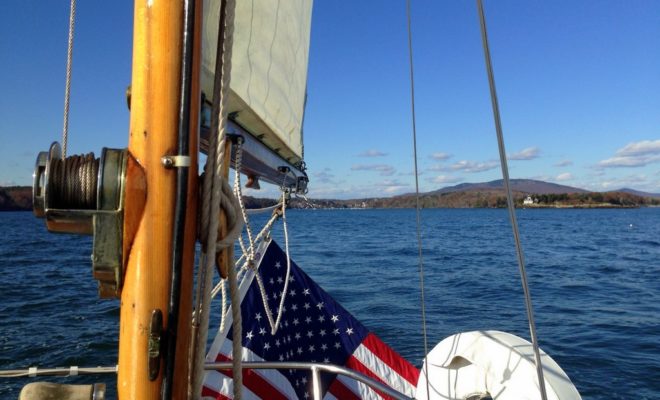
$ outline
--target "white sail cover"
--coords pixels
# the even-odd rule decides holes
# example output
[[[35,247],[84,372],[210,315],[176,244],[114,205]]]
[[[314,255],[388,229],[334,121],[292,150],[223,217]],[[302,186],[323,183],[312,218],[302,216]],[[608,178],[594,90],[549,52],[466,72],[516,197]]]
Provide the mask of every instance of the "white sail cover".
[[[295,163],[301,159],[303,150],[302,135],[302,126],[305,102],[312,5],[312,0],[251,0],[236,2],[235,25],[233,40],[229,112],[236,113],[235,120],[252,134],[259,136],[264,135],[262,141],[290,162]],[[211,99],[213,89],[220,8],[221,0],[204,0],[203,41],[202,50],[203,54],[201,84],[207,99]]]

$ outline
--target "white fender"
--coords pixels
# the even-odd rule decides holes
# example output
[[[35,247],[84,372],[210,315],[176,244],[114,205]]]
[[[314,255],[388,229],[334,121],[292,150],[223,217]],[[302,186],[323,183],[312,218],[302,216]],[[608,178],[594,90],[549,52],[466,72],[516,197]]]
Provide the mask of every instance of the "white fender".
[[[495,400],[541,400],[532,345],[526,340],[504,332],[494,331],[475,331],[463,333],[458,333],[443,340],[427,355],[417,385],[416,398],[420,400],[425,399],[462,400],[471,395],[488,392]],[[540,350],[546,390],[548,400],[568,400],[581,399],[580,395],[570,379],[555,361],[542,350]],[[426,368],[428,372],[428,397],[427,392]]]

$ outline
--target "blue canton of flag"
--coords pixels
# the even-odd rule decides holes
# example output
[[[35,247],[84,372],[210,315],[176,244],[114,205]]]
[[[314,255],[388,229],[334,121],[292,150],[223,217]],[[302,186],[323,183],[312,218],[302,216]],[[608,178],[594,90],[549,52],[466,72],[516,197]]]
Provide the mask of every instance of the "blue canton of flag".
[[[348,367],[378,380],[395,389],[412,397],[414,393],[419,371],[370,332],[322,289],[292,261],[287,294],[282,294],[286,277],[286,254],[271,240],[258,267],[268,298],[268,303],[275,319],[282,295],[286,296],[282,317],[277,333],[273,336],[256,279],[252,279],[241,304],[243,361],[289,361],[327,363]],[[304,370],[245,370],[243,396],[248,399],[306,399],[312,396],[311,372]],[[381,394],[349,378],[332,374],[321,374],[322,391],[325,399],[350,399],[381,398]],[[202,395],[218,399],[231,399],[233,394],[231,371],[207,372]],[[231,359],[232,328],[218,334],[207,357],[207,361],[227,361]]]

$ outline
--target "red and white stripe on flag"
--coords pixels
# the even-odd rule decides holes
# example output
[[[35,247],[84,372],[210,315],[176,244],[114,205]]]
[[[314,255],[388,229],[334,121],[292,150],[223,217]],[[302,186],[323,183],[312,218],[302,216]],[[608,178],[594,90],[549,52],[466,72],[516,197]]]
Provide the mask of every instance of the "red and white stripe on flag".
[[[347,361],[346,367],[361,373],[394,389],[410,397],[414,397],[416,385],[420,371],[378,338],[375,334],[369,333]],[[332,383],[326,396],[327,399],[380,399],[389,397],[349,378],[339,376],[336,381]]]
[[[271,399],[276,400],[297,399],[296,394],[288,379],[277,370],[264,369],[260,370],[243,370],[243,399]],[[210,397],[216,399],[233,399],[233,382],[231,369],[228,371],[208,371],[204,381],[202,393],[202,397]],[[217,362],[231,361],[232,345],[232,341],[225,338],[215,358]],[[243,361],[264,361],[263,359],[248,349],[243,346]]]
[[[418,370],[383,342],[375,334],[370,333],[347,361],[346,367],[363,374],[388,386],[410,397],[414,397],[416,384],[419,374]],[[245,370],[243,378],[243,399],[297,399],[296,393],[287,378],[278,371],[274,370]],[[350,378],[338,375],[323,399],[332,400],[390,399],[386,395]],[[224,400],[233,399],[233,383],[231,371],[211,371],[205,380],[202,396],[210,397],[214,399]],[[231,361],[231,340],[225,339],[215,358],[216,361]],[[243,348],[243,361],[265,361],[247,348]]]

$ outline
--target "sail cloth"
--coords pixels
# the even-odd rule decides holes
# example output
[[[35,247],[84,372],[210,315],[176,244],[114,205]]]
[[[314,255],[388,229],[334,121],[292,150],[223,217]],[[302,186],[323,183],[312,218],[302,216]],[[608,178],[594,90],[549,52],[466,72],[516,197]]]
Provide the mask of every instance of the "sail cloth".
[[[307,71],[310,35],[312,0],[288,0],[284,1],[262,0],[236,1],[233,42],[230,92],[228,105],[230,113],[236,113],[234,119],[252,134],[261,137],[263,142],[293,164],[301,160],[303,155],[302,126],[306,93]],[[212,98],[216,57],[220,0],[204,0],[204,8],[201,83],[203,92],[208,100]]]
[[[276,336],[272,335],[256,280],[249,276],[241,292],[243,298],[241,304],[244,361],[293,361],[327,363],[344,366],[369,376],[413,398],[419,374],[418,370],[368,330],[322,289],[291,260],[291,271],[285,303],[285,310]],[[243,399],[312,399],[312,381],[311,372],[306,370],[245,370],[243,377]],[[286,254],[272,241],[258,252],[263,255],[258,271],[263,280],[271,310],[276,312],[284,285],[286,270]],[[346,377],[321,373],[322,391],[325,399],[381,399],[380,394],[360,383]],[[210,371],[206,373],[202,395],[218,399],[230,399],[233,395],[231,371]],[[207,356],[207,362],[230,361],[232,352],[232,331],[229,322],[224,331],[218,333]]]

